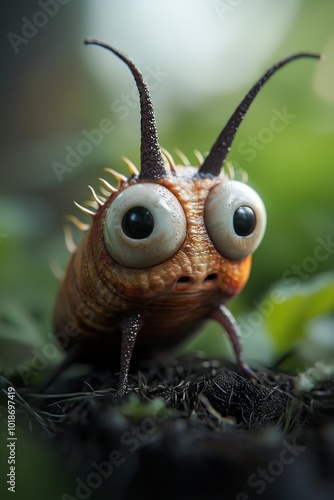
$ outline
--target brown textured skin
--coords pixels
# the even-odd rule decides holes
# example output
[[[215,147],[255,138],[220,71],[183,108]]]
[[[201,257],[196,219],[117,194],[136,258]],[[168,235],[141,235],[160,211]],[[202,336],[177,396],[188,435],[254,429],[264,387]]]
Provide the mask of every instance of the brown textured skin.
[[[195,169],[182,167],[181,175],[170,174],[156,182],[167,188],[177,197],[184,209],[187,221],[187,236],[182,246],[173,257],[159,265],[144,269],[132,269],[124,267],[115,262],[108,252],[104,242],[103,227],[107,210],[117,193],[113,194],[97,212],[90,228],[69,263],[65,277],[60,286],[55,306],[54,331],[64,349],[68,350],[79,341],[86,348],[81,360],[95,363],[105,363],[111,368],[119,368],[121,334],[120,321],[130,313],[138,312],[142,315],[143,323],[134,348],[134,358],[152,357],[157,351],[163,351],[176,345],[183,341],[198,329],[208,313],[241,291],[248,279],[251,266],[251,256],[237,262],[228,261],[217,252],[206,231],[203,215],[205,201],[212,188],[227,179],[223,175],[213,178],[193,178]],[[121,184],[118,192],[135,183],[149,181],[133,178]],[[177,283],[178,278],[187,276],[191,281],[184,283]],[[217,279],[204,281],[209,274],[217,274]]]

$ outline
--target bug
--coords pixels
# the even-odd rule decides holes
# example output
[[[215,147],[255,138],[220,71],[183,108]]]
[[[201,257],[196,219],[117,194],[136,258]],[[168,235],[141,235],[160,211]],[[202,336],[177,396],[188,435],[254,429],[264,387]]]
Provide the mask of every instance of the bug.
[[[101,178],[103,198],[90,187],[96,212],[76,204],[85,213],[92,217],[92,225],[84,224],[72,216],[71,220],[85,232],[84,238],[73,253],[57,295],[54,314],[54,332],[59,342],[70,354],[58,369],[58,373],[75,360],[99,365],[104,364],[120,372],[117,394],[122,395],[126,390],[130,363],[144,359],[151,359],[159,353],[174,347],[196,332],[207,319],[217,320],[226,331],[231,341],[239,369],[248,376],[256,376],[243,358],[237,323],[224,304],[243,289],[250,274],[252,254],[261,242],[266,226],[266,211],[260,196],[245,183],[231,179],[222,168],[238,128],[249,107],[265,82],[280,68],[289,62],[302,57],[319,58],[318,54],[304,52],[295,54],[273,65],[257,82],[237,107],[205,159],[198,154],[200,167],[176,165],[171,155],[160,148],[153,107],[148,88],[141,73],[126,55],[112,47],[96,40],[85,40],[86,44],[100,46],[110,51],[125,63],[133,75],[139,94],[141,123],[140,171],[126,158],[130,173],[129,179],[110,169],[106,169],[118,179],[118,187],[114,188],[108,181]]]

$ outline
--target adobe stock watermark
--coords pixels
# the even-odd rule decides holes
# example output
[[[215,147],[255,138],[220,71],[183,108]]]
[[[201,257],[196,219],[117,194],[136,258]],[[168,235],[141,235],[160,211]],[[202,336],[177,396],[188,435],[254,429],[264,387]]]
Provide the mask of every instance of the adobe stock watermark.
[[[56,359],[60,353],[64,351],[70,342],[70,339],[80,335],[81,331],[75,322],[69,322],[64,329],[66,331],[57,333],[57,341],[54,335],[50,332],[46,335],[50,338],[50,342],[46,343],[41,348],[32,348],[30,352],[30,358],[24,362],[19,364],[16,369],[26,387],[29,386],[32,379],[41,374],[49,365],[49,363]]]
[[[122,433],[120,437],[120,441],[123,451],[114,448],[109,454],[106,460],[99,462],[93,461],[91,464],[91,470],[84,478],[76,477],[75,482],[75,497],[65,492],[61,496],[61,500],[88,500],[94,493],[94,491],[101,487],[104,481],[111,477],[115,470],[126,463],[127,453],[133,453],[154,434],[156,433],[160,425],[166,421],[168,414],[163,407],[152,409],[152,415],[143,418],[138,425],[133,425],[127,430]]]
[[[276,134],[281,132],[295,119],[297,115],[289,113],[286,106],[284,106],[282,112],[275,108],[272,111],[273,115],[269,122],[269,126],[263,128],[255,135],[249,135],[247,139],[239,144],[238,151],[241,155],[245,155],[248,162],[253,161],[256,157],[258,152],[264,150],[266,146],[272,142]]]
[[[64,326],[62,330],[57,330],[56,333],[50,331],[47,335],[50,341],[39,347],[32,348],[30,351],[30,357],[22,363],[18,364],[15,369],[20,376],[25,386],[29,386],[32,379],[39,375],[48,368],[50,362],[55,361],[61,352],[69,351],[68,347],[74,345],[73,339],[82,335],[82,330],[76,321],[70,319]],[[87,320],[89,324],[95,320],[95,311],[89,309],[85,303],[81,302],[78,307],[77,312],[78,316],[83,323]],[[105,297],[109,300],[109,290],[106,288],[100,290],[100,298]]]
[[[76,145],[66,145],[64,160],[60,161],[52,161],[51,166],[59,182],[62,182],[65,174],[69,174],[82,163],[83,159],[89,156],[95,148],[101,145],[106,135],[109,135],[116,130],[116,122],[107,117],[100,120],[98,127],[90,130],[84,129],[80,132],[83,138],[78,141]],[[139,108],[138,91],[136,85],[129,94],[123,93],[120,97],[115,99],[111,102],[110,109],[121,122],[130,116],[131,110]],[[169,76],[168,72],[162,70],[158,64],[154,67],[147,67],[144,77],[150,89],[154,90],[165,78]]]
[[[316,238],[317,245],[314,247],[313,255],[305,257],[299,265],[294,264],[282,274],[280,282],[288,286],[288,293],[296,291],[304,281],[308,280],[317,270],[320,262],[326,261],[330,256],[334,254],[334,242],[333,235],[329,234],[326,239],[319,237]],[[273,289],[265,300],[253,302],[254,309],[245,317],[238,317],[237,320],[241,335],[241,337],[245,339],[251,336],[254,330],[262,326],[266,318],[270,317],[273,313],[277,304],[284,302],[288,296],[282,289]]]
[[[228,0],[224,1],[220,0],[213,0],[212,5],[218,17],[221,21],[225,20],[227,16],[228,15],[235,10],[235,8],[241,5],[244,1],[245,0]]]
[[[80,165],[83,159],[87,157],[93,152],[94,148],[100,146],[104,139],[105,135],[111,134],[115,130],[115,126],[110,118],[103,118],[99,123],[98,127],[90,130],[84,129],[80,132],[83,137],[75,146],[67,145],[65,148],[65,156],[63,162],[55,161],[51,162],[51,166],[59,182],[62,182],[65,174],[70,173],[78,166]]]
[[[7,37],[15,53],[18,54],[22,45],[27,45],[31,39],[33,39],[39,32],[43,28],[49,23],[50,19],[54,18],[58,13],[60,9],[60,6],[68,4],[71,0],[38,0],[37,4],[40,9],[36,11],[30,19],[25,16],[21,17],[22,24],[20,33],[8,32]]]
[[[247,483],[249,487],[254,489],[256,494],[260,495],[264,493],[269,485],[273,483],[277,477],[284,473],[286,466],[292,465],[306,448],[305,446],[298,445],[295,438],[292,443],[291,443],[286,440],[283,441],[283,447],[276,459],[271,460],[266,468],[258,468],[256,472],[252,474],[248,477]],[[254,497],[245,492],[241,492],[236,496],[236,500],[250,500]]]

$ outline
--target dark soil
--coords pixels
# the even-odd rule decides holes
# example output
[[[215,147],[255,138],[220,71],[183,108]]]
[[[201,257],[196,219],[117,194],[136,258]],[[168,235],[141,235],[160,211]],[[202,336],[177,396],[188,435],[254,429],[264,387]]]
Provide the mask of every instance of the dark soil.
[[[62,379],[50,389],[46,395],[32,394],[33,389],[17,390],[17,426],[33,439],[33,446],[46,446],[50,457],[53,453],[59,460],[58,470],[65,474],[64,484],[55,497],[46,491],[43,498],[80,499],[92,498],[97,499],[230,499],[243,500],[259,498],[275,500],[318,499],[334,499],[334,380],[318,382],[312,390],[303,394],[298,394],[295,377],[277,370],[257,370],[258,381],[246,379],[235,371],[235,367],[218,360],[209,360],[195,355],[184,355],[165,365],[159,365],[131,375],[128,394],[121,399],[113,396],[117,382],[117,374],[91,371],[82,376]],[[9,385],[3,380],[4,389]]]

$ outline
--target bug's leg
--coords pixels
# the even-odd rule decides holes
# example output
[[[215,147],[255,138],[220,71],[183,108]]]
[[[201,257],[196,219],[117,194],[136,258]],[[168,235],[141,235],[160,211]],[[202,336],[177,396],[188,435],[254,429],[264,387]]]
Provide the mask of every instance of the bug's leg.
[[[123,396],[127,388],[128,376],[132,354],[133,350],[137,337],[142,325],[142,321],[140,313],[134,313],[122,319],[121,324],[122,335],[121,340],[121,349],[120,368],[120,372],[119,385],[117,391],[116,396]]]
[[[65,358],[59,364],[49,376],[45,382],[38,388],[41,393],[44,393],[57,378],[70,366],[75,363],[79,360],[82,353],[83,349],[81,344],[75,344],[69,351]]]
[[[220,305],[220,306],[213,310],[207,317],[208,319],[212,319],[216,321],[222,325],[226,331],[231,341],[234,352],[236,356],[238,368],[248,377],[257,379],[257,375],[249,366],[244,359],[242,350],[240,342],[240,331],[236,321],[234,317],[230,311],[224,305]]]

